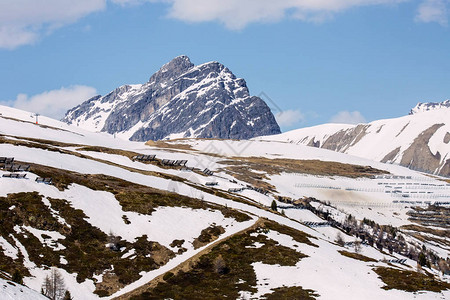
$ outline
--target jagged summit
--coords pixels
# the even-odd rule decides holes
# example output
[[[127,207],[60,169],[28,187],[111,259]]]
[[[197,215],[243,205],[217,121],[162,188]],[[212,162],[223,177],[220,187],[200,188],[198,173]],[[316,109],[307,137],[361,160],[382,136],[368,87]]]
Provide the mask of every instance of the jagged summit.
[[[149,80],[149,83],[156,82],[160,82],[166,80],[175,78],[180,75],[191,69],[194,65],[190,60],[188,56],[182,55],[177,57],[176,57],[169,62],[162,66],[159,71],[152,75]]]
[[[227,67],[216,61],[209,62],[195,66],[187,56],[182,55],[175,58],[161,67],[159,71],[152,75],[147,83],[136,85],[124,85],[104,96],[97,96],[68,111],[62,121],[95,131],[104,131],[127,139],[139,141],[192,137],[207,138],[218,138],[247,139],[257,136],[281,133],[274,117],[266,103],[260,98],[251,96],[244,79],[236,77]]]
[[[442,102],[433,102],[419,103],[410,111],[409,115],[420,113],[426,111],[441,109],[445,109],[450,108],[450,100],[446,100]]]

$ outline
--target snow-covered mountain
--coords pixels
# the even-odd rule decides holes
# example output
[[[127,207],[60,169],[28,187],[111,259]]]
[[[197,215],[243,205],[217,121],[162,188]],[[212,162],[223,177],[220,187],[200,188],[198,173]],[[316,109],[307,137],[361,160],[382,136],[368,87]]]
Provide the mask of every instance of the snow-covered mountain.
[[[281,141],[323,148],[366,158],[382,162],[398,164],[412,169],[445,176],[450,176],[450,103],[448,100],[441,103],[429,103],[419,104],[412,110],[413,114],[398,118],[375,121],[367,124],[350,125],[344,124],[327,124],[290,131],[279,135],[263,137],[259,139]]]
[[[448,228],[447,218],[450,202],[450,183],[397,165],[387,164],[328,150],[283,142],[250,140],[187,139],[146,143],[116,139],[105,133],[97,133],[44,117],[36,125],[28,112],[0,106],[0,277],[10,280],[18,273],[27,287],[39,292],[47,276],[56,269],[75,300],[108,299],[302,299],[448,299],[450,295]],[[0,300],[25,289],[20,286],[1,281]],[[423,260],[423,272],[416,266],[420,256]],[[33,294],[27,290],[23,299]],[[13,162],[6,163],[6,158],[14,158]],[[44,178],[52,180],[45,185]]]
[[[74,124],[89,130],[106,132],[135,141],[157,140],[189,137],[247,139],[257,136],[280,133],[280,129],[270,109],[262,99],[250,95],[244,79],[238,78],[225,66],[217,62],[211,62],[196,66],[193,65],[187,56],[179,56],[166,64],[144,84],[121,86],[105,96],[97,96],[68,111],[62,121],[70,124]]]
[[[410,114],[415,114],[426,111],[440,109],[450,108],[450,100],[446,100],[442,102],[434,102],[418,103],[412,110],[411,108]]]

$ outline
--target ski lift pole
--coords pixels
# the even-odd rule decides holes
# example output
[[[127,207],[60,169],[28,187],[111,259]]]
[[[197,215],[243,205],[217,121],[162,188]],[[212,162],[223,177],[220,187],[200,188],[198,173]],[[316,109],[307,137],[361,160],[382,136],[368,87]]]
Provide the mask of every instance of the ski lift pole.
[[[40,114],[39,113],[35,113],[36,120],[35,124],[38,124],[38,116],[40,116]]]

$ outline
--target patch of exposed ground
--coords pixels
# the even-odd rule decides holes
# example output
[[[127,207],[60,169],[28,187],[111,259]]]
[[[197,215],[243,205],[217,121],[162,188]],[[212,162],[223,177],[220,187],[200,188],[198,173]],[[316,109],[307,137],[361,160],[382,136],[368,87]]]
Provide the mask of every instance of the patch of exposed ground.
[[[96,294],[100,296],[101,297],[108,296],[119,290],[125,286],[124,284],[120,282],[118,276],[112,271],[107,271],[102,277],[102,281],[95,284],[96,288]]]
[[[302,289],[304,288],[297,286],[293,286],[295,287],[283,287],[272,289],[273,293],[263,295],[261,298],[264,299],[270,300],[291,299],[308,300],[315,299],[321,295],[317,294],[314,290]]]
[[[425,291],[440,292],[444,290],[450,289],[450,283],[440,281],[434,278],[433,276],[427,275],[413,271],[401,270],[392,268],[384,267],[378,267],[373,270],[378,274],[378,276],[386,285],[382,288],[386,290],[395,289],[410,292]]]
[[[62,142],[53,140],[41,139],[27,137],[13,136],[9,136],[5,135],[5,137],[8,137],[13,138],[19,140],[27,141],[37,143],[44,144],[56,147],[81,147],[84,146],[80,144],[68,143]]]
[[[219,163],[226,165],[223,170],[238,179],[249,183],[256,187],[260,187],[269,190],[273,190],[276,188],[263,181],[268,179],[266,175],[282,174],[282,172],[293,173],[299,173],[315,175],[330,176],[341,176],[353,178],[366,177],[371,177],[377,174],[386,174],[386,171],[376,169],[369,166],[361,166],[328,161],[312,160],[278,159],[272,159],[260,157],[253,157],[243,158],[242,157],[231,160],[220,161]]]
[[[177,140],[172,140],[169,142],[160,141],[156,141],[150,140],[151,141],[147,141],[145,144],[152,147],[156,147],[160,148],[176,150],[190,150],[195,151],[197,150],[193,149],[191,145],[182,143],[176,143]]]
[[[78,148],[77,151],[89,151],[103,153],[115,155],[119,155],[124,156],[130,159],[131,159],[135,156],[141,154],[132,151],[117,149],[110,148],[98,146],[85,146]]]
[[[399,147],[393,150],[384,157],[381,161],[381,162],[386,163],[390,163],[394,161],[394,160],[397,156],[400,151],[401,148]]]
[[[218,163],[229,165],[227,167],[219,169],[219,171],[223,171],[231,175],[238,180],[243,181],[254,187],[274,192],[276,192],[276,187],[268,183],[269,179],[264,173],[256,172],[252,169],[256,166],[247,163],[243,163],[238,161],[226,160],[228,161],[222,161]],[[257,171],[262,171],[261,169]]]
[[[322,148],[328,149],[340,152],[345,152],[349,148],[359,142],[366,134],[366,130],[371,126],[369,125],[358,124],[356,127],[345,130],[342,130],[332,135],[323,143]]]
[[[439,174],[444,176],[450,176],[450,160],[447,161],[448,167],[441,167],[441,154],[438,152],[436,154],[433,154],[430,149],[428,145],[430,139],[435,133],[440,128],[445,125],[444,124],[436,124],[425,130],[414,141],[410,146],[409,148],[404,151],[403,156],[400,162],[400,165],[407,167],[414,170],[419,170],[419,171],[429,172],[429,173],[433,173],[441,167]]]
[[[315,140],[314,136],[308,143],[307,146],[315,147],[320,148],[320,141],[315,141]]]
[[[202,230],[200,236],[193,241],[194,250],[195,249],[197,249],[206,245],[217,239],[221,234],[225,233],[225,229],[221,226],[217,226],[214,224],[207,228]]]
[[[396,136],[397,137],[403,132],[410,123],[409,121],[400,131]]]
[[[339,251],[340,254],[347,257],[365,262],[376,262],[378,261],[374,259],[363,255],[358,253],[350,252],[343,250]]]
[[[450,142],[450,133],[448,132],[447,132],[444,137],[443,142],[447,144]]]

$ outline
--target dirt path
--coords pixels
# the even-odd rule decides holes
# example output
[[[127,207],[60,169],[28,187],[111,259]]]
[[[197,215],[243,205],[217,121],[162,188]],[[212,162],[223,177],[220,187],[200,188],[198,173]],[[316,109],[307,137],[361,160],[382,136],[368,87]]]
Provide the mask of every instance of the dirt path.
[[[265,222],[263,218],[259,218],[253,225],[231,235],[221,240],[217,240],[198,253],[194,255],[172,269],[166,272],[171,272],[176,275],[181,269],[184,273],[190,271],[195,265],[198,261],[200,257],[210,252],[212,248],[236,235],[242,234],[248,231],[255,229]],[[152,280],[136,289],[123,295],[113,298],[113,300],[123,300],[131,298],[133,296],[139,295],[149,289],[156,287],[158,283],[163,282],[164,273],[156,277]]]

